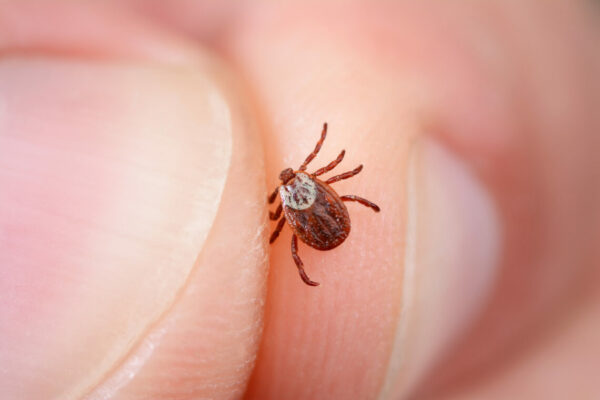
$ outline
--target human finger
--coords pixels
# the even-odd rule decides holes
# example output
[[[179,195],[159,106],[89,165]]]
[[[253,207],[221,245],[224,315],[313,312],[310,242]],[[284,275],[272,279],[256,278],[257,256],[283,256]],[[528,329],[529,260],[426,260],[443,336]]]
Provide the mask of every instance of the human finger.
[[[1,49],[0,72],[0,194],[0,265],[0,385],[3,397],[27,399],[84,398],[226,398],[242,392],[250,373],[260,334],[265,274],[265,237],[259,227],[264,223],[264,178],[261,150],[251,112],[235,80],[214,56],[195,45],[103,4],[49,4],[39,3],[4,3],[0,8]]]

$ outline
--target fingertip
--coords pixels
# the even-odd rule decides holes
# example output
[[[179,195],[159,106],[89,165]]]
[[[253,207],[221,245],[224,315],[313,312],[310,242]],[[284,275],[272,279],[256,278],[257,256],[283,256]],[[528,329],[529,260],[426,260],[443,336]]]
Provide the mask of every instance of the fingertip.
[[[120,33],[111,36],[112,21],[105,21],[106,13],[93,17],[93,6],[52,6],[52,12],[44,11],[46,6],[0,6],[0,24],[12,11],[14,19],[0,45],[6,53],[0,65],[0,155],[5,166],[0,173],[0,227],[2,272],[0,282],[0,364],[12,366],[0,376],[2,394],[11,398],[115,398],[119,396],[162,398],[173,393],[173,381],[184,396],[218,398],[241,394],[250,373],[260,334],[266,272],[264,185],[263,160],[254,117],[248,110],[248,102],[232,75],[210,54],[150,28],[126,30],[132,22],[123,17]],[[70,29],[79,23],[88,25],[78,37]],[[40,18],[56,12],[57,20]],[[230,383],[215,388],[215,381]],[[38,26],[26,19],[32,14]],[[56,21],[65,23],[57,32]],[[23,56],[25,50],[39,54]]]

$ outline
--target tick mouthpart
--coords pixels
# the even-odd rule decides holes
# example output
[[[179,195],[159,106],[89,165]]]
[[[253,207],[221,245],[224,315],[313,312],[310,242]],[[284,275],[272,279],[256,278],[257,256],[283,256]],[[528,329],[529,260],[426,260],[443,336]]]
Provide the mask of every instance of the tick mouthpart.
[[[294,173],[292,168],[287,168],[283,170],[282,170],[279,176],[279,179],[283,182],[281,183],[285,184],[295,177],[295,173]]]

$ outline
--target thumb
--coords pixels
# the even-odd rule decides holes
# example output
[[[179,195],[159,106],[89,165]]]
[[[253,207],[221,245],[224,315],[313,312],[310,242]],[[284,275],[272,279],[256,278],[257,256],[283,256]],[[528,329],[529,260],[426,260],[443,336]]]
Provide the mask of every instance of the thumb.
[[[45,45],[42,55],[5,54],[0,63],[0,252],[0,379],[3,398],[31,399],[107,398],[120,389],[130,396],[162,397],[160,390],[180,390],[194,397],[242,390],[257,344],[265,263],[263,234],[255,230],[263,221],[264,192],[260,150],[250,118],[240,105],[240,97],[229,77],[215,69],[215,62],[190,50],[151,51],[147,48],[171,49],[172,40],[149,34],[133,22],[123,21],[118,27],[86,7],[52,6],[57,19],[69,27],[74,19],[86,26],[76,40],[102,52],[103,61],[75,58],[76,50],[70,36]],[[26,13],[17,5],[0,8],[0,22],[8,14],[19,35],[6,35],[2,47],[38,48],[36,31],[51,30],[47,20],[36,27],[23,22],[48,12],[31,6]],[[218,243],[212,234],[236,222],[235,235],[221,233]],[[134,35],[146,35],[145,50],[138,51]],[[244,194],[242,207],[233,195],[239,190]],[[123,62],[117,55],[126,53],[136,59]],[[126,44],[110,37],[128,34]],[[228,296],[216,296],[226,288]]]

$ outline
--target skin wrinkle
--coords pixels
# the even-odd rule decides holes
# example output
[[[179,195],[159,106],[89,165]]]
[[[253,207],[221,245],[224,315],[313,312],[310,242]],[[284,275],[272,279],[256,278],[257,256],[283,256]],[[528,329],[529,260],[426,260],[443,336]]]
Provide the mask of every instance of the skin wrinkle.
[[[100,380],[104,382],[100,387],[92,391],[93,395],[85,395],[81,398],[88,400],[95,399],[99,400],[110,399],[137,373],[144,363],[152,354],[155,348],[160,344],[160,340],[165,331],[160,329],[155,329],[155,326],[150,326],[147,331],[142,334],[139,344],[134,345],[129,355],[126,355],[120,365],[116,365],[112,371],[107,372],[106,377]],[[160,317],[155,324],[159,326]],[[169,310],[165,310],[165,315],[168,311]],[[174,303],[178,300],[174,299]]]

